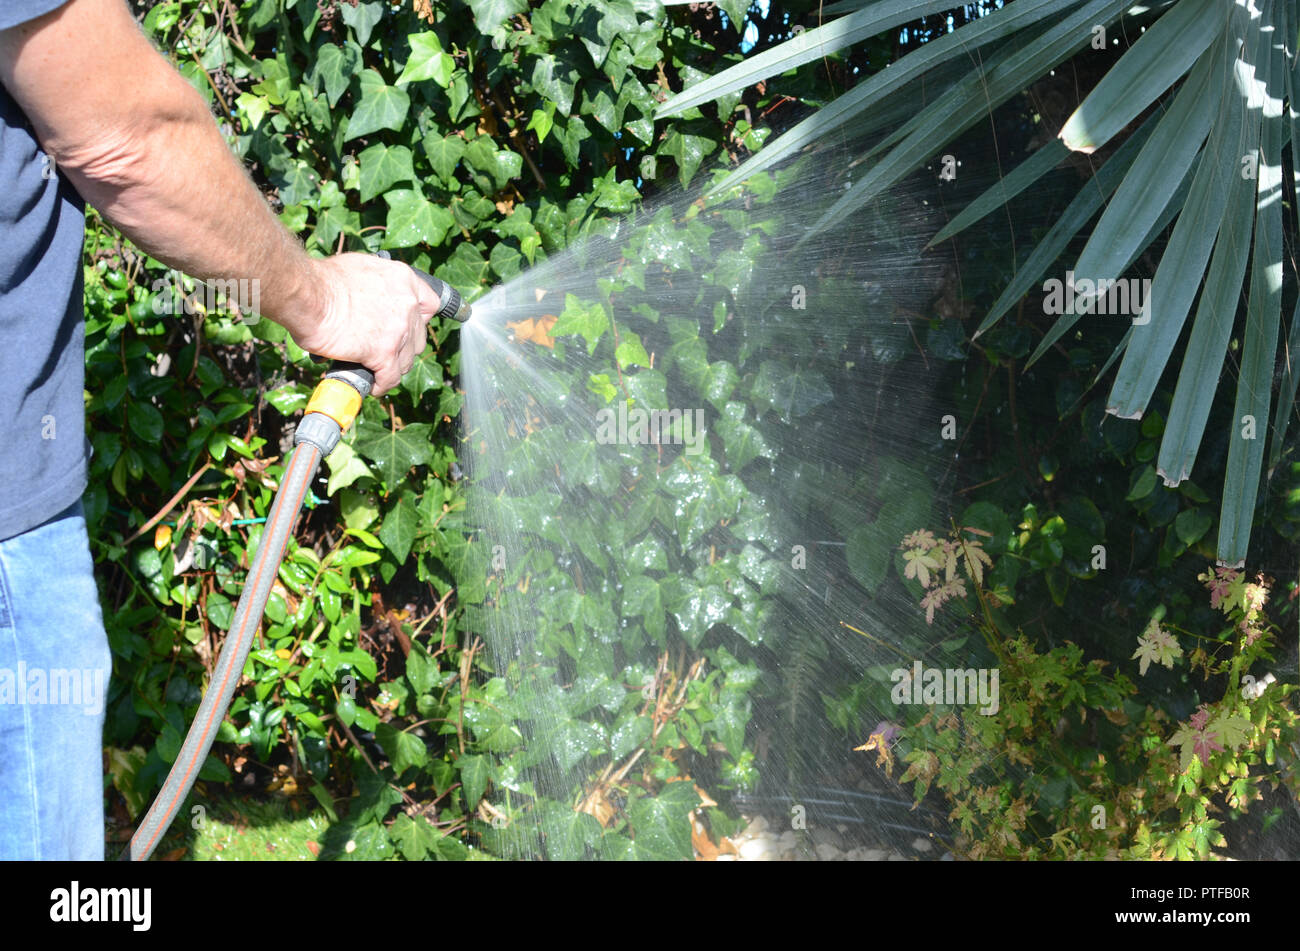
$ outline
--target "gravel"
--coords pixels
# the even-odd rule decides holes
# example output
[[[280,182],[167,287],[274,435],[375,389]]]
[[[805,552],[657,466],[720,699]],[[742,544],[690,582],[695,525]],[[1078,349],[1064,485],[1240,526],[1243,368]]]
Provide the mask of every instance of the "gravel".
[[[936,847],[936,843],[924,837],[917,837],[903,850],[883,844],[873,847],[851,842],[847,827],[826,827],[801,830],[777,830],[762,816],[747,818],[746,830],[731,839],[739,855],[718,855],[720,861],[953,861],[953,854]]]

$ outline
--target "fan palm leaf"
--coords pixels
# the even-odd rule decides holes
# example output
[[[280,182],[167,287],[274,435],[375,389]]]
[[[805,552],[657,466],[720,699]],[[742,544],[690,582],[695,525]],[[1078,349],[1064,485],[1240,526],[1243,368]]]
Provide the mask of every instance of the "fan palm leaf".
[[[920,82],[945,72],[954,78],[926,106],[874,144],[855,162],[864,168],[806,237],[842,221],[933,159],[938,150],[1003,103],[1132,17],[1142,17],[1146,28],[1066,121],[1059,134],[967,206],[930,244],[949,239],[996,210],[1059,165],[1069,152],[1092,153],[1150,113],[1099,168],[1024,262],[975,333],[988,331],[1057,264],[1073,239],[1090,230],[1068,278],[1076,285],[1075,305],[1045,335],[1029,364],[1100,303],[1108,289],[1173,225],[1141,308],[1107,368],[1118,359],[1106,409],[1120,418],[1142,417],[1181,342],[1182,362],[1158,457],[1158,471],[1169,486],[1189,478],[1210,416],[1245,290],[1245,314],[1217,544],[1219,562],[1239,566],[1246,557],[1261,482],[1280,460],[1300,376],[1289,357],[1300,343],[1300,303],[1292,316],[1276,404],[1273,381],[1282,329],[1283,245],[1283,170],[1287,154],[1295,177],[1296,90],[1300,83],[1294,0],[1176,0],[1136,7],[1131,0],[1014,0],[901,58],[786,132],[714,186],[720,192],[823,141],[834,130],[875,131]],[[924,16],[941,12],[952,4],[917,0],[846,0],[825,11],[847,13],[729,68],[662,104],[660,115],[675,114],[829,55]]]

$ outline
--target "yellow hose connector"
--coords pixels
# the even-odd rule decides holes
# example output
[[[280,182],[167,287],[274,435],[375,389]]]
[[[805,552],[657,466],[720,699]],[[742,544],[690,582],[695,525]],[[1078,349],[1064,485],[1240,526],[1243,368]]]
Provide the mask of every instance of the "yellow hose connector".
[[[343,380],[326,378],[322,380],[314,390],[303,413],[318,412],[328,416],[338,423],[342,431],[346,431],[360,410],[362,403],[362,396],[355,388]]]

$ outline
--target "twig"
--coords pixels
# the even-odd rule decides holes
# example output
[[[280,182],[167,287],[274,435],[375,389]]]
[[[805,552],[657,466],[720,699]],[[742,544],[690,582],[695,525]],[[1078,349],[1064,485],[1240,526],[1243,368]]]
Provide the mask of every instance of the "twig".
[[[194,61],[204,76],[221,106],[223,111],[227,117],[233,121],[234,117],[233,112],[220,91],[215,84],[207,70],[203,65],[197,54],[192,51],[191,55]]]
[[[228,21],[232,34],[230,37],[236,45],[245,55],[250,55],[239,32],[236,20],[236,15],[231,6],[230,0],[223,0],[223,8],[229,14]]]
[[[156,525],[180,500],[193,486],[198,480],[211,466],[211,461],[207,461],[155,515],[123,543],[129,544],[141,536]]]

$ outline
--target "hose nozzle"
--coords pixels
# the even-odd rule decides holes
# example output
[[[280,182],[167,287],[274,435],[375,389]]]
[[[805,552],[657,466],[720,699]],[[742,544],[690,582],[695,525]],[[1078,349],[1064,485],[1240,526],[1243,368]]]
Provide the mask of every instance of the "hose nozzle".
[[[412,267],[415,274],[437,294],[441,303],[436,315],[440,318],[452,318],[463,324],[470,319],[472,312],[470,305],[462,299],[461,295],[454,287],[419,269]],[[380,250],[377,255],[390,260],[390,254],[385,250]]]
[[[451,318],[463,323],[469,320],[472,312],[469,304],[465,302],[458,291],[450,285],[415,268],[417,276],[426,282],[438,295],[442,303],[437,313],[440,318]]]
[[[442,318],[451,318],[463,323],[467,321],[471,315],[471,308],[463,299],[458,291],[450,285],[433,278],[430,282],[431,286],[434,280],[441,285],[441,296],[442,304],[437,315]]]

